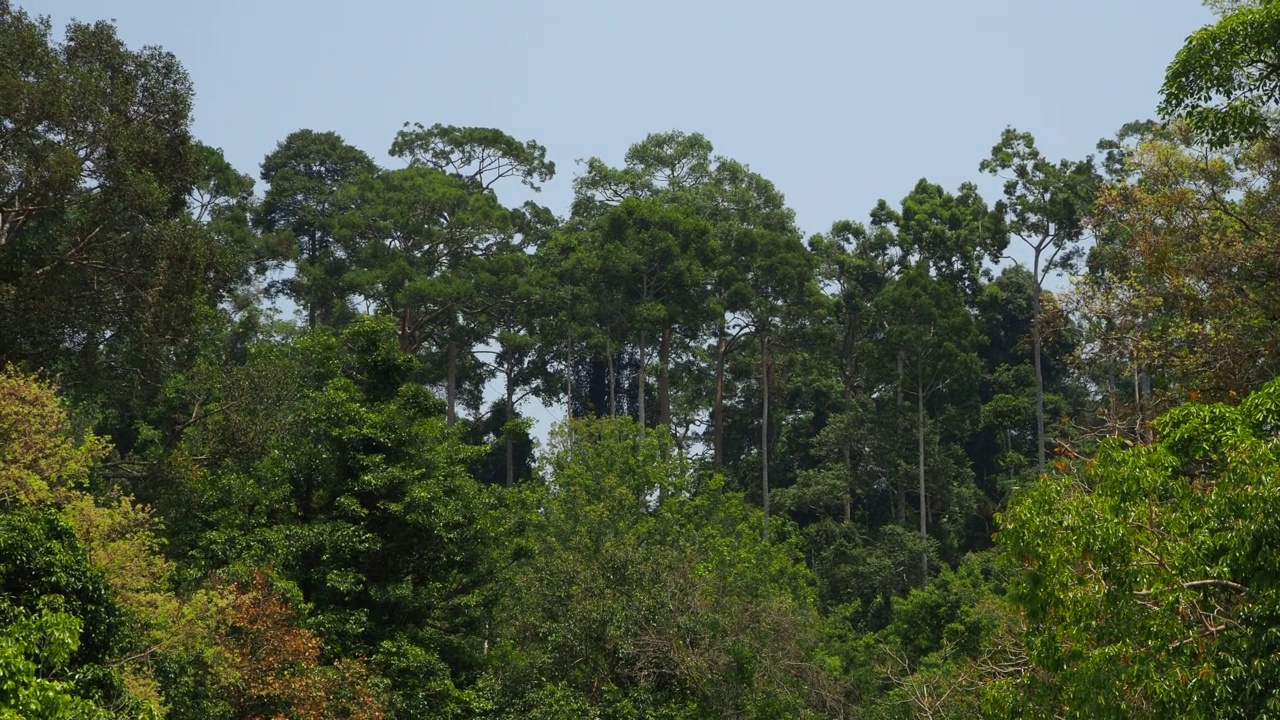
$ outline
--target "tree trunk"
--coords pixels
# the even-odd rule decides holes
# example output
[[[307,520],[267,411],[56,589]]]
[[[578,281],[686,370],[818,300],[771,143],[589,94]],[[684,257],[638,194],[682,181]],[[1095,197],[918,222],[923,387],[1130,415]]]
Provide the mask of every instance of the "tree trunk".
[[[1044,389],[1041,357],[1042,349],[1041,304],[1040,252],[1036,251],[1034,261],[1034,292],[1032,308],[1033,314],[1033,352],[1036,381],[1037,462],[1038,474],[1043,475],[1045,471]]]
[[[309,329],[314,329],[317,325],[317,313],[314,295],[308,302],[308,325]],[[316,264],[318,256],[317,246],[318,238],[312,236],[308,248],[308,258],[312,266]]]
[[[456,421],[457,377],[458,355],[458,344],[456,340],[450,339],[447,345],[447,366],[446,389],[446,424],[450,426],[454,425]]]
[[[566,401],[566,413],[565,420],[567,428],[568,446],[571,453],[573,448],[573,431],[570,422],[573,417],[573,373],[574,369],[573,358],[573,350],[572,327],[570,323],[567,333],[567,353],[566,386],[567,390]]]
[[[769,374],[768,351],[768,336],[767,332],[761,332],[762,406],[761,447],[762,475],[763,539],[767,542],[769,538],[768,533],[768,525],[770,510],[770,500],[768,472],[769,468],[768,441],[769,417]]]
[[[716,366],[715,393],[713,411],[713,446],[714,464],[717,471],[723,470],[724,462],[724,442],[723,438],[724,424],[724,417],[725,363],[728,343],[722,324],[718,331]]]
[[[1135,417],[1134,424],[1134,441],[1141,445],[1142,439],[1143,410],[1140,383],[1140,371],[1136,362],[1133,369],[1134,412]]]
[[[506,353],[505,374],[506,378],[505,389],[506,421],[504,429],[506,473],[505,485],[508,489],[514,486],[514,462],[513,443],[510,433],[510,425],[514,418],[514,397],[512,360],[509,349]]]
[[[646,402],[645,398],[646,390],[646,334],[641,330],[638,348],[638,418],[641,429],[646,428]]]
[[[567,334],[566,357],[567,357],[566,374],[566,422],[572,419],[573,415],[573,373],[574,369],[573,358],[573,350],[572,329],[570,325]]]
[[[670,380],[670,375],[669,371],[672,334],[672,328],[669,326],[663,329],[659,351],[660,370],[658,389],[659,414],[658,423],[670,429],[671,425]]]
[[[900,472],[895,483],[897,499],[896,523],[901,526],[906,524],[906,485],[905,472]],[[897,356],[897,405],[901,414],[901,408],[905,405],[903,381],[902,383],[905,358],[905,351],[899,350]],[[901,424],[895,433],[901,443]]]
[[[852,472],[852,461],[851,440],[846,433],[843,449],[845,470],[844,479],[843,506],[843,521],[847,524],[851,522],[851,510],[852,500],[851,496]],[[851,420],[852,403],[851,390],[847,381],[844,390],[844,401],[843,406],[847,421]]]
[[[922,540],[922,585],[926,585],[928,577],[927,532],[926,478],[925,467],[925,417],[923,403],[923,386],[918,380],[917,387],[917,424],[918,446],[918,465],[920,528]]]
[[[616,402],[616,379],[613,354],[610,341],[606,341],[606,360],[608,371],[608,375],[610,415],[611,418],[616,418],[617,411]]]
[[[1117,395],[1117,385],[1115,375],[1115,358],[1113,353],[1108,353],[1107,360],[1107,391],[1109,407],[1109,413],[1108,424],[1111,425],[1118,434],[1119,424],[1118,400]]]

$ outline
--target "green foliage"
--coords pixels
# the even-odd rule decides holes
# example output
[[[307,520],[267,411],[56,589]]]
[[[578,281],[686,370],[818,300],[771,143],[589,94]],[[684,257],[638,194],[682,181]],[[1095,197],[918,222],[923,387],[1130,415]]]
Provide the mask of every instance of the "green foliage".
[[[545,484],[528,486],[519,554],[510,569],[501,614],[510,639],[497,649],[502,661],[494,667],[495,704],[513,717],[537,711],[548,717],[565,717],[565,712],[587,712],[604,717],[702,717],[727,713],[748,717],[771,717],[827,707],[838,691],[828,673],[833,667],[816,645],[818,622],[808,577],[798,555],[796,541],[776,523],[772,543],[759,539],[759,514],[713,478],[695,474],[664,433],[644,432],[628,420],[578,422],[561,431],[547,460]]]
[[[14,362],[61,373],[64,386],[84,403],[85,414],[100,415],[107,430],[122,441],[147,399],[154,397],[163,375],[184,359],[183,344],[197,334],[206,315],[244,275],[245,241],[193,217],[194,192],[209,168],[208,149],[193,141],[190,130],[193,90],[187,74],[175,57],[156,48],[130,50],[109,23],[70,23],[61,42],[54,40],[48,20],[31,17],[5,0],[0,9],[0,109],[0,229],[0,362]]]
[[[75,718],[113,718],[113,714],[75,694],[71,682],[46,679],[36,673],[41,664],[46,668],[64,666],[78,649],[81,622],[72,615],[44,610],[37,615],[10,608],[5,619],[6,625],[0,636],[0,716],[8,720],[59,720]]]
[[[1278,89],[1276,72],[1280,65],[1276,42],[1280,39],[1280,3],[1269,0],[1224,6],[1219,21],[1193,33],[1168,67],[1162,89],[1161,113],[1167,117],[1184,118],[1195,131],[1215,147],[1225,147],[1240,142],[1260,139],[1272,131]]]
[[[1208,0],[1221,19],[1192,36],[1168,70],[1161,109],[1170,123],[1131,122],[1084,160],[1048,161],[1030,134],[1007,128],[980,169],[1005,181],[1002,201],[989,206],[969,181],[950,191],[921,179],[895,207],[881,200],[863,223],[845,219],[805,242],[781,189],[695,132],[652,133],[628,148],[620,166],[585,160],[566,219],[535,203],[507,204],[506,192],[536,193],[556,172],[544,146],[494,128],[406,124],[389,149],[405,166],[387,170],[333,132],[291,132],[261,163],[262,188],[189,133],[193,88],[178,61],[158,48],[127,49],[109,23],[72,23],[58,42],[49,23],[0,0],[0,640],[0,718],[551,718],[1264,717],[1278,714],[1275,580],[1279,409],[1280,299],[1276,296],[1280,145],[1273,141],[1280,0]],[[525,400],[563,401],[567,418],[543,448]],[[1087,274],[1067,293],[1046,287],[1051,276],[1074,272],[1092,235]],[[264,304],[283,293],[306,312],[303,329]],[[1030,262],[993,273],[1013,237],[1031,250]]]
[[[296,588],[298,601],[309,610],[306,623],[323,640],[326,658],[366,657],[397,689],[390,707],[397,717],[427,717],[452,703],[464,702],[454,683],[478,664],[491,589],[494,503],[491,493],[467,476],[467,468],[480,450],[462,443],[460,428],[447,428],[440,401],[410,380],[417,363],[400,350],[392,323],[384,318],[359,321],[336,336],[317,331],[284,348],[263,348],[264,372],[280,361],[295,366],[276,377],[294,383],[271,421],[276,433],[246,458],[243,447],[225,446],[217,434],[191,433],[190,453],[227,453],[187,478],[186,499],[202,522],[179,529],[185,575],[195,577],[221,570],[243,578],[259,567],[270,567]]]
[[[348,145],[337,133],[303,130],[292,133],[265,158],[261,167],[261,178],[269,184],[255,222],[264,232],[279,234],[291,240],[294,247],[284,256],[298,259],[297,274],[283,283],[283,291],[307,309],[308,325],[331,324],[346,319],[350,312],[342,279],[344,260],[334,246],[335,225],[348,205],[341,202],[340,192],[346,185],[374,172],[374,163],[365,152]]]
[[[1118,713],[1157,717],[1172,712],[1191,717],[1259,717],[1280,708],[1280,698],[1261,678],[1274,674],[1276,602],[1272,552],[1277,515],[1276,456],[1272,437],[1280,400],[1280,382],[1272,382],[1237,406],[1188,404],[1166,413],[1156,424],[1161,438],[1153,445],[1133,447],[1109,441],[1096,458],[1066,474],[1048,477],[1016,498],[1003,517],[1000,539],[1025,568],[1016,587],[1016,599],[1028,614],[1027,652],[1040,671],[1022,679],[1037,694],[1081,717]]]

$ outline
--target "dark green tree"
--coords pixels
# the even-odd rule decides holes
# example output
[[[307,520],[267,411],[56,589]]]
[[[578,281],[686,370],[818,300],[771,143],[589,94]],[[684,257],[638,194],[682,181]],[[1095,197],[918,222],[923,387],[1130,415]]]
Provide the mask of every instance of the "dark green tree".
[[[364,152],[348,144],[336,133],[303,129],[290,134],[261,163],[261,179],[268,184],[257,218],[258,225],[265,233],[277,233],[292,239],[294,247],[287,257],[296,258],[294,274],[282,282],[285,294],[307,309],[307,326],[332,325],[349,317],[349,292],[343,285],[344,258],[334,239],[337,223],[349,207],[349,200],[341,197],[343,188],[376,171],[374,161]]]

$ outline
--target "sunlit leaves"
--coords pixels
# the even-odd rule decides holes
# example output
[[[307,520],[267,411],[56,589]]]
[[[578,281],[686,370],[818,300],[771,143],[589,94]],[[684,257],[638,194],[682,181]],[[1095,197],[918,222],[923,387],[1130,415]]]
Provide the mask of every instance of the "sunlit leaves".
[[[1193,33],[1167,69],[1160,108],[1165,115],[1185,118],[1194,130],[1216,147],[1224,147],[1237,142],[1260,139],[1273,129],[1273,111],[1280,98],[1280,84],[1277,80],[1280,58],[1277,48],[1280,37],[1280,4],[1272,0],[1263,0],[1225,7],[1220,20]]]
[[[1175,711],[1182,715],[1256,717],[1280,701],[1273,691],[1254,681],[1275,671],[1275,626],[1280,589],[1275,548],[1280,537],[1280,472],[1271,420],[1280,394],[1280,384],[1272,382],[1239,406],[1185,404],[1157,421],[1160,437],[1157,444],[1133,448],[1115,440],[1086,464],[1046,478],[1015,499],[1002,519],[1001,540],[1025,568],[1016,596],[1031,620],[1027,641],[1031,659],[1049,674],[1024,679],[1079,714],[1122,712],[1155,715]]]

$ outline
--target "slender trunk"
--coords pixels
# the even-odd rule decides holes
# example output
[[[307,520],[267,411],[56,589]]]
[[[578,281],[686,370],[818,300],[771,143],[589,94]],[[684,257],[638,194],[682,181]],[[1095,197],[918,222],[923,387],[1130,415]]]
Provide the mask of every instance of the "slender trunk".
[[[313,330],[317,325],[317,310],[314,296],[309,299],[308,306],[308,327]],[[317,244],[318,238],[312,235],[308,250],[308,259],[313,268],[317,262],[318,256]]]
[[[896,523],[901,526],[906,524],[906,485],[905,472],[901,472],[895,482],[897,493],[897,502]],[[905,403],[904,396],[904,389],[902,381],[905,358],[905,351],[899,350],[897,357],[897,404],[900,412]],[[901,441],[901,426],[900,424],[897,434]]]
[[[1154,412],[1152,400],[1151,379],[1150,373],[1143,369],[1140,374],[1140,383],[1142,415],[1143,418],[1154,416]],[[1152,442],[1152,436],[1150,423],[1144,422],[1140,428],[1139,437],[1139,443],[1145,444]]]
[[[1117,386],[1115,375],[1115,359],[1113,353],[1108,353],[1107,358],[1107,390],[1109,406],[1109,424],[1114,432],[1119,433]]]
[[[1135,363],[1133,373],[1134,407],[1135,411],[1134,434],[1135,442],[1141,443],[1141,430],[1143,422],[1143,412],[1140,385],[1140,371]]]
[[[925,469],[925,418],[923,402],[923,390],[922,385],[918,380],[917,387],[917,416],[919,497],[920,529],[922,541],[922,585],[927,584],[928,575],[927,532],[926,478]]]
[[[403,352],[410,353],[416,353],[418,348],[414,347],[410,336],[411,316],[409,308],[406,307],[401,311],[400,316],[399,328],[397,333],[400,348]]]
[[[566,421],[571,420],[573,416],[572,408],[573,398],[573,372],[574,368],[573,359],[573,350],[572,329],[570,325],[567,333],[566,356],[567,360],[566,371],[566,413],[565,417]]]
[[[851,522],[851,510],[852,500],[851,496],[852,466],[851,439],[846,435],[843,448],[844,452],[844,464],[843,521],[847,524]],[[844,410],[847,419],[851,418],[852,404],[851,389],[846,381],[844,392]]]
[[[671,425],[670,382],[670,375],[669,371],[672,334],[672,328],[669,326],[663,329],[659,351],[660,355],[659,361],[660,367],[658,390],[659,414],[658,423],[670,429]]]
[[[715,470],[719,471],[723,469],[724,461],[724,442],[723,438],[724,422],[725,362],[728,342],[722,324],[718,332],[717,345],[715,390],[713,413],[713,449]]]
[[[641,330],[638,348],[638,418],[640,426],[643,430],[646,426],[646,402],[645,398],[646,390],[646,334]]]
[[[568,440],[568,447],[571,454],[573,447],[573,431],[570,422],[573,417],[573,373],[574,369],[573,356],[573,349],[572,326],[570,323],[567,333],[567,351],[566,388],[567,392],[566,397],[566,411],[565,420],[567,428]]]
[[[513,443],[510,433],[510,425],[514,418],[514,395],[512,361],[509,350],[507,351],[505,400],[506,404],[506,427],[504,428],[505,446],[506,477],[505,484],[508,489],[514,485],[514,462]]]
[[[614,360],[610,341],[606,341],[606,359],[608,371],[610,417],[615,419],[617,414],[616,401],[616,382]]]
[[[452,426],[456,421],[457,378],[458,354],[458,344],[456,340],[450,339],[447,346],[447,363],[446,396],[447,405],[446,412],[446,424]]]
[[[1137,407],[1139,420],[1136,435],[1136,443],[1145,444],[1148,440],[1150,423],[1148,419],[1154,416],[1151,395],[1151,378],[1142,356],[1139,352],[1135,352],[1134,357],[1135,371],[1137,375]],[[1146,337],[1149,321],[1145,312],[1138,317],[1137,337]]]
[[[1045,471],[1044,389],[1041,356],[1042,351],[1041,298],[1042,289],[1040,274],[1040,262],[1039,251],[1037,251],[1034,260],[1034,291],[1032,313],[1033,311],[1033,350],[1036,381],[1037,462],[1038,474],[1043,475]]]
[[[763,539],[767,542],[769,538],[768,533],[768,525],[770,510],[770,498],[768,473],[769,467],[768,443],[769,415],[769,374],[768,351],[768,332],[761,332],[761,357],[762,399],[761,454],[762,462],[762,475]]]

